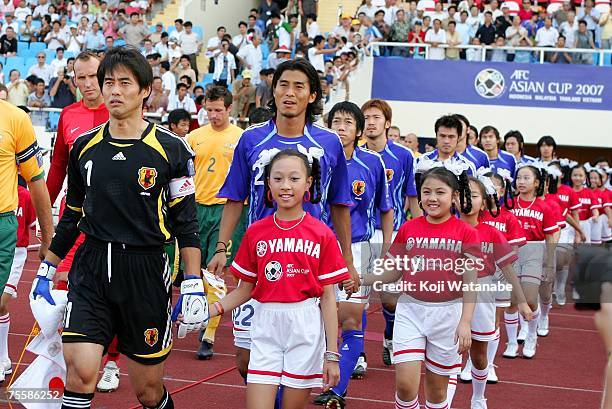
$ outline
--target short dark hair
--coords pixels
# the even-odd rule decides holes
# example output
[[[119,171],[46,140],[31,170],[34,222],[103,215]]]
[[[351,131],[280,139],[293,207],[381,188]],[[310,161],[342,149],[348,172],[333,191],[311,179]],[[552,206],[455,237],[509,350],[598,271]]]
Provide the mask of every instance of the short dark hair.
[[[232,93],[225,87],[221,86],[213,86],[207,90],[206,95],[206,100],[215,101],[219,100],[223,100],[226,109],[232,105],[233,99]]]
[[[325,38],[321,35],[316,35],[313,40],[313,44],[316,45],[320,43],[325,41]]]
[[[269,120],[272,116],[272,113],[268,108],[264,107],[258,107],[260,108],[256,108],[250,113],[249,118],[249,122],[251,125],[265,122]]]
[[[193,27],[193,25],[191,21],[187,21],[182,25],[185,27]]]
[[[456,26],[456,22],[451,20],[452,21],[449,21],[447,25],[451,25],[452,24],[454,26]]]
[[[306,75],[308,79],[309,89],[310,94],[315,94],[315,100],[308,104],[306,112],[306,121],[311,123],[315,121],[315,117],[323,112],[321,101],[322,95],[321,85],[318,74],[316,70],[309,61],[303,58],[297,58],[299,59],[284,61],[276,68],[272,82],[272,90],[274,90],[283,73],[286,71],[299,71]],[[270,98],[269,107],[275,116],[278,110],[277,109],[274,98]]]
[[[177,92],[182,88],[188,89],[189,87],[188,85],[182,82],[180,82],[178,83],[176,88]]]
[[[180,56],[179,60],[188,59],[186,60],[190,61],[190,56],[186,54],[184,54]]]
[[[169,34],[168,33],[164,31],[163,33],[162,31],[160,38],[164,38],[169,37]]]
[[[175,19],[174,22],[175,23],[183,24],[183,19],[179,18],[177,19]]]
[[[191,121],[191,116],[188,111],[187,111],[183,109],[176,109],[169,112],[167,122],[168,120],[168,127],[171,124],[177,125],[181,120],[184,120]]]
[[[493,132],[495,136],[498,143],[499,143],[501,139],[500,136],[499,131],[494,126],[486,125],[488,126],[484,126],[480,131],[479,135],[479,139],[485,134],[491,132]]]
[[[189,87],[192,85],[193,81],[191,77],[187,75],[184,75],[179,78],[179,79],[181,82],[185,84]],[[184,81],[185,80],[187,81]]]
[[[167,71],[171,70],[170,69],[170,63],[167,61],[162,61],[160,64],[161,67],[163,68]]]
[[[345,101],[337,103],[333,106],[328,115],[327,124],[328,128],[331,128],[335,114],[338,113],[344,113],[352,116],[355,121],[356,129],[357,133],[356,137],[354,141],[354,147],[356,148],[362,135],[365,125],[365,121],[363,113],[359,107],[355,104],[351,102]]]
[[[451,129],[456,129],[459,136],[463,130],[463,125],[460,119],[455,115],[444,115],[436,120],[434,128],[436,135],[440,127],[443,127]]]
[[[133,12],[130,14],[130,18],[134,16],[139,16],[141,15],[137,12]]]
[[[457,113],[453,115],[458,118],[467,128],[469,128],[471,124],[467,117],[464,116],[464,115]]]
[[[363,104],[360,111],[364,112],[369,109],[374,108],[380,110],[385,118],[390,124],[392,121],[392,109],[386,101],[382,99],[370,99]]]
[[[585,24],[583,25],[587,25],[587,24],[586,20],[582,19],[578,21],[579,26],[580,25]]]
[[[220,31],[221,29],[225,30],[227,29],[223,26],[219,26],[219,28],[218,26],[216,32]]]
[[[37,78],[37,80],[33,83],[36,85],[40,84],[41,82],[44,86],[45,82],[42,78]]]
[[[308,19],[312,19],[313,21],[317,21],[317,15],[313,13],[309,13],[311,14],[307,14],[306,17]]]
[[[276,11],[272,11],[270,14],[270,19],[275,18],[281,19],[281,15]]]
[[[111,48],[106,54],[104,58],[101,62],[97,72],[98,81],[100,88],[103,88],[104,81],[106,74],[112,74],[117,68],[122,67],[132,73],[138,83],[140,90],[151,87],[153,76],[151,67],[139,50],[134,47],[128,46],[120,46]]]
[[[241,21],[238,23],[238,27],[240,27],[244,25],[244,26],[248,26],[248,25],[245,21]]]
[[[196,85],[193,89],[194,94],[197,89],[202,89],[200,90],[204,91],[204,88],[202,86],[198,85]]]

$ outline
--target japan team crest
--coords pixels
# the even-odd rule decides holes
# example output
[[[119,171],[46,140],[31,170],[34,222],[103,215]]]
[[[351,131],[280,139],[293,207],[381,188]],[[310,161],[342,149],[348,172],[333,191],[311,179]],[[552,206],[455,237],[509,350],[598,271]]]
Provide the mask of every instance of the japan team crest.
[[[144,331],[144,335],[146,344],[152,347],[158,342],[158,329],[156,328],[149,328]]]
[[[366,187],[365,181],[360,180],[356,180],[352,182],[352,187],[353,193],[357,196],[361,196],[365,191],[365,185]]]
[[[156,181],[156,178],[158,174],[156,168],[144,167],[140,167],[138,174],[138,182],[141,187],[147,190],[154,186]]]
[[[385,169],[386,179],[387,179],[387,183],[390,183],[393,179],[394,174],[394,170],[392,169]]]

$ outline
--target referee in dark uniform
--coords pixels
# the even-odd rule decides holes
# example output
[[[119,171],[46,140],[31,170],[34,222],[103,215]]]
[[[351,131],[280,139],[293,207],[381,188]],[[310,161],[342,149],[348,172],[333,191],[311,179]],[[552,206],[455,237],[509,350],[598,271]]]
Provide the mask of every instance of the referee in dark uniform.
[[[97,76],[110,117],[108,122],[85,133],[76,140],[69,157],[66,208],[50,247],[50,253],[41,265],[34,287],[33,296],[43,296],[52,302],[47,287],[55,266],[67,254],[81,230],[87,237],[76,254],[69,276],[68,302],[62,337],[67,368],[67,379],[62,408],[89,408],[93,397],[101,358],[113,337],[117,334],[119,351],[128,358],[131,382],[139,400],[145,408],[173,408],[172,400],[163,384],[163,363],[172,348],[171,301],[171,270],[162,245],[167,241],[176,237],[185,263],[185,274],[200,276],[200,254],[193,179],[193,152],[183,140],[167,130],[141,119],[143,102],[150,94],[153,76],[149,64],[136,48],[117,47],[109,51],[99,66]]]

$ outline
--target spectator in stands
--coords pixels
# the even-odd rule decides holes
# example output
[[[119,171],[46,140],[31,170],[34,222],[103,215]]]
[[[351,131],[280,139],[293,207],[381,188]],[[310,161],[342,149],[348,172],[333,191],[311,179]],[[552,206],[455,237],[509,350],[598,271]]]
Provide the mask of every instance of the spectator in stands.
[[[10,27],[13,29],[14,33],[18,33],[18,29],[19,27],[18,23],[19,22],[14,19],[14,15],[11,13],[5,15],[5,24],[4,29],[6,34],[6,30]]]
[[[7,101],[15,106],[26,105],[29,93],[29,89],[24,80],[20,78],[20,73],[17,69],[10,70],[9,77],[10,82],[7,86],[7,95],[8,93]]]
[[[187,75],[184,75],[179,77],[179,83],[183,83],[187,85],[188,89],[187,91],[190,96],[192,96],[192,100],[193,98],[193,90],[195,86],[195,84],[191,77]]]
[[[602,27],[601,29],[602,49],[607,50],[612,50],[612,9],[609,9],[607,13],[602,13],[601,17],[598,24]]]
[[[98,50],[103,49],[105,43],[105,39],[103,34],[100,29],[99,23],[95,20],[92,24],[91,29],[85,36],[85,50]]]
[[[483,54],[484,50],[481,48],[469,48],[466,52],[466,60],[469,61],[483,61]],[[480,41],[478,37],[473,37],[472,40],[471,44],[475,46],[477,46],[481,45]]]
[[[582,11],[577,15],[578,21],[583,20],[586,22],[588,31],[591,32],[592,38],[595,38],[601,15],[600,11],[593,7],[593,0],[586,0],[584,3],[584,7]]]
[[[290,24],[286,22],[282,22],[280,14],[276,13],[273,13],[270,19],[270,24],[268,29],[272,36],[272,41],[270,49],[273,50],[284,47],[286,49],[291,50],[292,42],[292,28]]]
[[[33,22],[32,16],[27,16],[25,22],[21,27],[19,31],[20,35],[20,41],[29,42],[36,41],[38,35],[38,31],[32,26],[32,20]]]
[[[581,49],[596,49],[591,31],[588,30],[588,26],[586,20],[579,20],[579,27],[574,44],[574,48]],[[574,62],[576,64],[580,64],[593,65],[593,58],[592,53],[575,53]]]
[[[189,57],[191,68],[195,71],[196,79],[199,75],[197,64],[197,56],[200,52],[202,47],[202,42],[197,33],[193,32],[193,25],[191,21],[184,22],[184,31],[185,31],[181,37],[181,46],[183,53]]]
[[[229,83],[232,83],[235,77],[236,64],[234,56],[229,51],[230,42],[224,38],[221,43],[221,51],[215,58],[215,70],[213,74],[213,80],[215,84],[227,87]]]
[[[161,41],[161,37],[164,31],[163,30],[163,24],[159,21],[155,26],[155,31],[151,34],[149,38],[152,42],[153,44],[157,44]]]
[[[447,40],[446,36],[446,32],[441,28],[442,23],[440,19],[435,19],[433,29],[426,32],[425,37],[425,41],[432,46],[429,50],[429,60],[445,60],[445,49],[440,47],[440,45],[446,44]]]
[[[168,126],[170,130],[179,136],[183,138],[188,134],[190,127],[191,120],[191,116],[187,110],[181,109],[175,109],[170,112],[168,116]]]
[[[142,47],[141,53],[146,57],[155,53],[156,52],[153,47],[153,42],[149,39],[145,39],[143,43],[143,49]]]
[[[367,44],[378,41],[384,41],[384,36],[380,31],[373,23],[372,19],[365,17],[364,20],[364,28],[366,29],[364,39]]]
[[[478,30],[481,24],[481,18],[478,7],[474,5],[470,7],[470,14],[468,18],[467,17],[466,22],[470,28],[470,36],[471,38],[475,37],[476,33]]]
[[[56,57],[50,64],[52,68],[53,76],[54,77],[58,76],[59,72],[64,70],[67,66],[68,60],[64,58],[64,48],[60,47],[56,50]]]
[[[25,0],[20,0],[19,5],[15,10],[14,15],[18,22],[24,22],[27,16],[32,14],[32,9],[26,6],[26,4]]]
[[[259,19],[264,23],[263,25],[265,28],[266,23],[271,19],[274,14],[280,15],[281,11],[278,5],[272,0],[263,0],[261,5],[258,11],[259,15]]]
[[[565,37],[565,43],[570,46],[574,46],[576,37],[575,36],[578,30],[578,22],[575,17],[575,12],[571,11],[567,13],[567,19],[561,25],[559,29],[559,33]]]
[[[49,95],[52,99],[51,106],[55,108],[63,108],[75,102],[76,100],[76,88],[72,79],[74,72],[73,68],[74,64],[74,58],[69,58],[65,68],[59,70],[57,77],[51,79],[49,86]]]
[[[44,108],[49,107],[51,103],[50,99],[45,89],[45,81],[39,78],[35,87],[35,91],[31,93],[28,97],[27,102],[27,107]],[[30,115],[32,122],[33,126],[46,126],[46,122],[48,118],[48,112],[42,112],[38,110],[34,110]]]
[[[406,42],[411,29],[411,24],[407,19],[405,13],[403,9],[398,9],[395,21],[391,26],[389,36],[389,41],[394,42]],[[392,47],[392,55],[397,56],[401,56],[408,57],[408,48],[404,47]]]
[[[0,5],[0,19],[4,19],[6,15],[13,14],[15,9],[13,2],[13,0],[3,0],[3,1]]]
[[[310,41],[306,32],[300,32],[298,36],[298,40],[295,47],[295,56],[296,58],[300,57],[304,58],[308,58],[308,53],[309,49],[313,47],[313,45]]]
[[[560,27],[567,19],[568,14],[571,12],[571,0],[564,0],[562,6],[558,10],[553,13],[553,15],[556,25],[556,27],[560,28]]]
[[[317,10],[318,0],[298,0],[298,12],[301,18],[301,27],[300,31],[305,32],[308,30],[308,20],[309,16],[314,16],[314,20],[316,21]],[[318,33],[314,34],[317,35]]]
[[[2,100],[6,101],[8,97],[8,91],[5,85],[1,83],[0,84],[0,100]]]
[[[164,92],[168,99],[172,98],[175,94],[177,84],[175,75],[170,71],[170,65],[168,61],[162,61],[160,64],[160,70],[163,88]]]
[[[53,67],[46,63],[46,56],[44,52],[38,52],[37,55],[37,63],[29,67],[27,74],[30,75],[34,75],[39,78],[43,80],[45,84],[48,84],[54,75]]]
[[[260,82],[259,74],[262,68],[263,60],[263,56],[260,44],[261,44],[261,37],[257,33],[253,33],[253,35],[250,43],[249,43],[238,52],[237,56],[242,66],[247,68],[253,75],[252,82],[256,87]]]
[[[474,37],[478,38],[481,44],[488,45],[492,45],[495,41],[496,33],[496,29],[492,22],[493,14],[491,11],[486,11],[484,15],[485,17],[484,24],[480,26],[476,32]]]
[[[234,81],[232,90],[233,98],[232,116],[239,119],[242,122],[246,122],[251,110],[255,107],[256,88],[252,83],[252,73],[248,70],[244,70],[242,74],[242,78]]]
[[[86,36],[89,31],[89,19],[85,16],[80,17],[80,22],[77,28],[78,34],[84,37]]]
[[[405,146],[412,150],[414,156],[416,157],[421,156],[421,154],[418,149],[419,149],[419,144],[417,135],[413,133],[408,133],[405,137],[404,141],[404,146]]]
[[[333,30],[334,35],[338,37],[342,37],[343,36],[348,38],[351,32],[351,26],[352,16],[347,13],[343,13],[340,19],[340,24],[337,25]]]
[[[501,8],[503,14],[496,18],[495,22],[496,30],[498,36],[505,36],[506,29],[513,25],[513,20],[511,15],[510,17],[510,11],[509,7],[506,3],[502,3],[502,10]]]
[[[507,60],[507,54],[506,50],[500,49],[498,48],[500,47],[504,47],[505,45],[505,38],[502,36],[498,36],[496,39],[494,46],[495,48],[491,51],[490,56],[490,61],[495,62],[506,62]]]
[[[460,57],[460,49],[455,47],[460,44],[461,44],[461,40],[456,28],[457,23],[453,20],[448,22],[448,27],[446,33],[446,39],[449,46],[445,52],[446,59],[451,60],[458,60]]]
[[[161,59],[160,55],[158,53],[154,52],[154,53],[149,55],[146,57],[147,61],[151,67],[154,76],[161,76],[161,71],[160,67]]]
[[[188,76],[192,82],[197,82],[197,78],[194,71],[191,67],[189,56],[183,54],[179,59],[174,62],[172,66],[172,70],[176,75],[179,80],[183,76]]]
[[[365,4],[361,5],[357,11],[358,16],[361,13],[365,13],[366,16],[371,18],[372,20],[374,17],[375,13],[378,9],[378,7],[372,4],[372,0],[365,0]]]
[[[514,53],[514,62],[521,63],[530,63],[532,55],[531,51],[518,48]],[[530,37],[522,36],[519,42],[519,47],[533,47],[533,43]]]
[[[432,12],[426,12],[425,14],[431,18],[432,20],[439,19],[441,22],[448,18],[448,13],[447,13],[443,10],[443,6],[442,2],[436,2],[434,7],[434,11]]]
[[[66,41],[66,37],[60,29],[61,27],[60,22],[56,20],[52,25],[52,31],[47,34],[44,41],[47,45],[47,48],[51,50],[56,50],[61,47],[65,47]]]
[[[522,26],[527,30],[529,37],[530,37],[534,38],[536,34],[538,29],[542,27],[541,26],[539,20],[539,16],[537,13],[533,13],[528,21],[523,21]]]
[[[145,103],[145,110],[148,112],[152,112],[161,113],[166,111],[168,107],[168,98],[164,91],[163,86],[162,79],[156,75],[153,80],[151,93]]]
[[[442,25],[443,29],[447,30],[448,28],[448,23],[452,22],[453,20],[456,24],[459,20],[459,15],[455,12],[457,12],[457,7],[453,4],[451,4],[447,9],[447,17],[443,20],[442,21]]]
[[[108,51],[114,47],[114,38],[111,36],[107,36],[105,39],[105,45],[104,50]]]
[[[413,31],[410,32],[408,39],[408,43],[425,43],[425,32],[422,31],[422,26],[421,22],[417,20],[413,26]],[[409,50],[410,55],[414,57],[416,56],[424,58],[425,54],[425,48],[418,47],[414,47]]]
[[[76,25],[70,25],[70,32],[67,38],[66,45],[66,50],[77,53],[81,51],[86,40],[78,31]]]
[[[375,17],[373,23],[373,24],[378,30],[382,35],[382,38],[387,38],[389,33],[390,27],[386,24],[385,19],[385,11],[381,9],[380,9],[375,13]]]
[[[154,47],[156,54],[157,52],[160,56],[161,61],[168,61],[169,57],[169,45],[168,43],[169,37],[168,33],[164,32],[163,31],[160,38],[160,42],[156,43]]]
[[[272,53],[271,52],[268,61],[268,66],[271,68],[276,69],[281,63],[290,59],[291,57],[291,51],[285,47],[280,47]]]
[[[176,95],[169,99],[167,110],[171,111],[175,109],[184,109],[191,114],[196,114],[197,112],[194,100],[188,95],[188,86],[183,83],[178,83],[176,90]]]
[[[18,50],[18,42],[13,27],[6,27],[6,33],[0,37],[0,56],[5,57],[11,57],[16,55]]]
[[[313,42],[314,46],[308,50],[308,59],[315,69],[323,74],[325,71],[325,64],[323,56],[327,54],[335,54],[338,49],[337,47],[329,49],[324,49],[325,44],[325,40],[323,36],[320,35],[315,37]]]
[[[537,32],[535,37],[536,45],[540,47],[554,47],[557,41],[559,34],[556,28],[552,27],[552,18],[547,16],[544,21],[544,27],[540,28]]]
[[[506,28],[505,32],[506,44],[508,46],[516,47],[519,46],[520,41],[523,37],[527,37],[528,35],[527,29],[521,26],[521,21],[518,16],[514,16],[512,20],[512,25]]]
[[[257,87],[256,92],[256,100],[255,104],[257,108],[262,107],[267,107],[269,102],[272,97],[272,90],[271,86],[274,73],[274,69],[269,68],[261,71],[262,80]]]
[[[182,36],[184,33],[184,25],[183,27],[184,22],[183,19],[179,18],[174,20],[175,31],[174,29],[174,31],[170,33],[170,39],[174,39],[178,44],[180,44]]]
[[[168,41],[169,48],[168,49],[168,61],[172,64],[176,63],[180,58],[183,54],[181,49],[178,45],[175,39],[172,39]]]
[[[213,73],[215,65],[215,58],[221,51],[221,42],[223,38],[226,33],[226,28],[222,26],[219,26],[216,31],[216,36],[209,39],[207,43],[206,55],[209,59],[209,73]]]
[[[34,75],[30,75],[25,78],[25,82],[28,87],[28,94],[29,94],[35,91],[39,78]]]
[[[317,15],[315,14],[308,14],[307,17],[307,32],[310,39],[315,39],[313,38],[320,34],[319,25],[318,27],[317,19]]]
[[[238,25],[239,30],[239,34],[235,36],[234,37],[232,41],[235,46],[240,50],[244,47],[249,43],[248,36],[248,26],[246,22],[242,21],[240,21]]]
[[[550,62],[556,64],[570,64],[574,61],[571,53],[563,51],[557,51],[550,54]],[[559,35],[555,48],[566,48],[566,39],[563,35]]]
[[[119,34],[126,42],[126,44],[131,45],[139,49],[142,43],[143,43],[144,39],[150,37],[150,32],[144,25],[141,21],[139,13],[134,12],[130,14],[130,24],[126,25],[119,30]]]
[[[254,30],[255,33],[261,37],[262,35],[263,37],[263,32],[261,28],[258,25],[256,16],[252,15],[249,15],[247,21],[248,26],[247,30]]]
[[[456,24],[456,30],[459,36],[460,44],[463,45],[468,45],[470,40],[470,27],[467,21],[468,16],[468,12],[464,10],[460,12],[459,20]],[[462,58],[465,58],[463,49],[459,54],[463,54]]]

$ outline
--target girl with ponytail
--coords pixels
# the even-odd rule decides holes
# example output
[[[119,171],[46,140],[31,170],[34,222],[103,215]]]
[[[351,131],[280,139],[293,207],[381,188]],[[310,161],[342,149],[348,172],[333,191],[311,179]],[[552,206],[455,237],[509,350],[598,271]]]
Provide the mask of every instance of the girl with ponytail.
[[[518,194],[515,207],[511,211],[517,218],[525,232],[528,243],[519,249],[519,257],[516,265],[518,277],[530,308],[534,311],[534,319],[522,327],[522,332],[527,332],[524,347],[522,352],[524,358],[531,358],[535,356],[537,343],[537,329],[540,311],[538,304],[538,296],[540,284],[544,278],[552,277],[554,273],[554,248],[555,242],[554,233],[558,231],[557,220],[548,207],[540,197],[544,194],[545,182],[545,173],[532,164],[520,166],[515,181]],[[518,354],[518,342],[517,337],[519,317],[516,301],[512,299],[512,303],[505,314],[506,327],[508,334],[508,344],[503,356],[509,358],[515,358]]]
[[[372,285],[376,291],[393,290],[403,292],[397,304],[393,337],[393,361],[396,371],[396,408],[419,408],[418,396],[421,362],[425,364],[425,393],[428,398],[424,407],[439,408],[446,407],[447,391],[450,376],[459,374],[461,366],[461,353],[469,350],[471,343],[470,328],[477,294],[470,290],[463,291],[461,284],[475,283],[480,261],[480,242],[476,229],[457,218],[457,212],[468,213],[472,210],[472,199],[465,165],[457,161],[434,162],[425,158],[417,164],[419,205],[423,210],[425,215],[406,222],[401,226],[387,255],[388,261],[373,274],[365,277],[363,285]],[[394,283],[403,276],[399,288],[391,288],[385,284]],[[435,288],[427,287],[426,283],[438,283]]]
[[[611,233],[609,223],[609,216],[612,215],[612,210],[610,206],[612,206],[612,196],[610,191],[605,188],[606,174],[604,169],[597,167],[591,167],[588,163],[584,165],[587,170],[588,174],[587,184],[590,188],[598,200],[598,202],[601,207],[597,221],[594,221],[592,227],[592,237],[599,240],[593,240],[593,242],[608,242],[611,238]]]
[[[531,320],[532,312],[527,303],[514,269],[513,264],[518,258],[516,250],[506,239],[503,234],[488,224],[480,222],[483,214],[492,212],[490,207],[493,203],[493,197],[497,195],[496,190],[490,178],[481,174],[478,178],[469,177],[469,185],[473,207],[471,211],[461,215],[461,220],[476,228],[478,232],[484,264],[478,275],[478,282],[483,288],[492,287],[494,283],[500,284],[500,280],[495,278],[497,274],[513,287],[513,299],[517,300],[520,312],[527,320]],[[472,342],[470,352],[470,356],[462,373],[462,380],[468,373],[473,387],[471,402],[471,408],[481,408],[487,406],[484,394],[491,366],[488,357],[488,346],[490,342],[494,342],[499,335],[495,318],[495,291],[489,290],[480,290],[471,324]],[[454,388],[450,387],[448,396],[447,405],[451,406]]]

